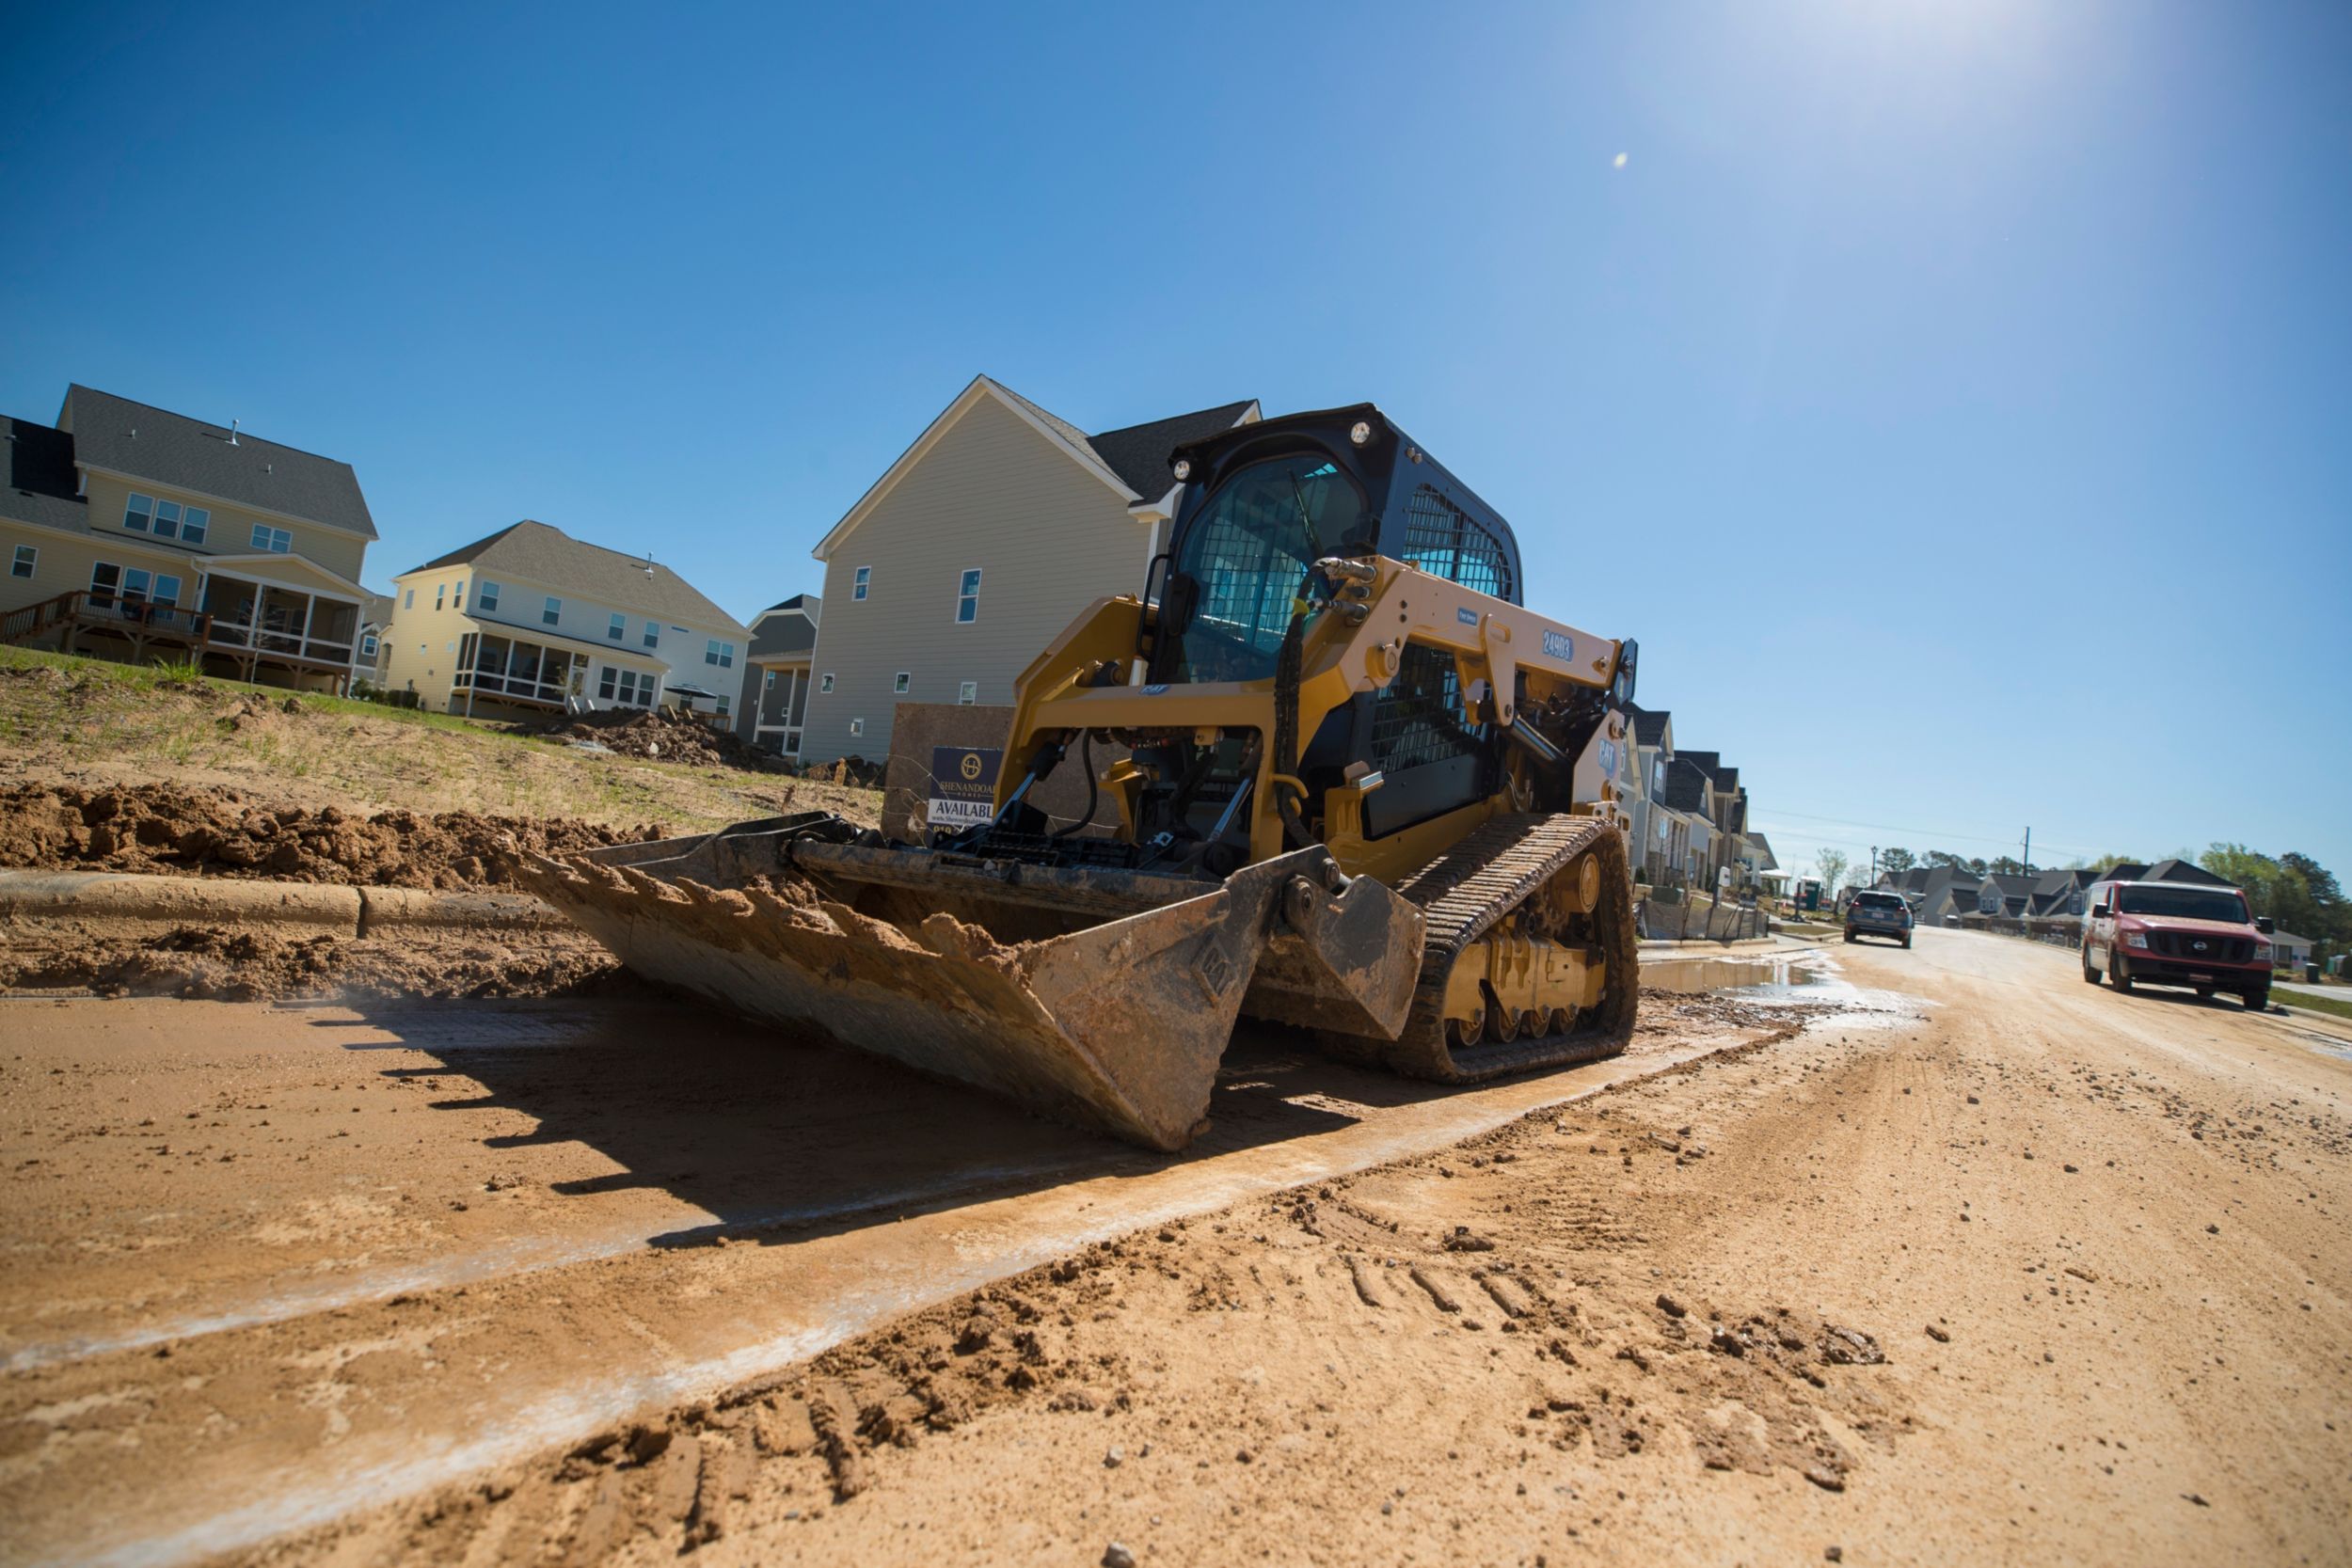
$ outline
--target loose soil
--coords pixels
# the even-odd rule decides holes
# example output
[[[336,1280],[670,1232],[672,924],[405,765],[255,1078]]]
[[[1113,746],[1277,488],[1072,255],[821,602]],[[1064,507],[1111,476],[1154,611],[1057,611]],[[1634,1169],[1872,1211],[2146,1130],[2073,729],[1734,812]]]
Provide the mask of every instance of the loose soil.
[[[97,1336],[0,1383],[0,1510],[50,1556],[107,1543],[145,1559],[352,1563],[1104,1561],[1496,1562],[2341,1562],[2352,1558],[2352,1041],[2283,1018],[2082,985],[2068,955],[1987,936],[1926,931],[1914,951],[1840,951],[1851,976],[1928,1003],[1791,1022],[1767,1001],[1649,998],[1634,1057],[1703,1035],[1726,1049],[1436,1151],[1168,1217],[1118,1219],[1186,1169],[1253,1164],[1446,1096],[1259,1046],[1221,1083],[1212,1138],[1196,1156],[1028,1179],[1010,1196],[906,1199],[866,1218],[843,1217],[844,1189],[881,1172],[1016,1172],[1089,1146],[919,1079],[851,1090],[847,1053],[702,1050],[717,1030],[628,1010],[596,1051],[491,1030],[464,1050],[405,1022],[326,1062],[245,1046],[234,1028],[42,1048],[1,1061],[17,1281],[0,1286],[12,1347]],[[298,1307],[288,1294],[421,1255],[492,1260],[563,1241],[604,1250],[470,1275],[413,1270],[399,1293]],[[913,1311],[870,1309],[1046,1225],[1034,1268]],[[869,1303],[867,1331],[793,1355],[812,1298]],[[270,1279],[269,1315],[218,1318],[204,1280]],[[658,1245],[596,1241],[618,1206],[666,1228]],[[455,1476],[366,1507],[429,1457]],[[169,1339],[106,1338],[165,1313]]]
[[[512,882],[516,863],[526,855],[556,856],[663,836],[658,825],[618,829],[569,818],[538,819],[450,812],[430,816],[400,809],[365,815],[331,805],[313,810],[252,797],[237,790],[155,784],[92,788],[70,784],[29,784],[0,787],[0,868],[95,870],[436,889],[494,887]]]
[[[462,929],[400,926],[384,935],[360,938],[298,927],[190,925],[143,927],[131,922],[0,922],[0,996],[83,992],[104,997],[146,996],[248,1002],[421,998],[497,998],[628,995],[645,989],[589,936],[561,927]]]

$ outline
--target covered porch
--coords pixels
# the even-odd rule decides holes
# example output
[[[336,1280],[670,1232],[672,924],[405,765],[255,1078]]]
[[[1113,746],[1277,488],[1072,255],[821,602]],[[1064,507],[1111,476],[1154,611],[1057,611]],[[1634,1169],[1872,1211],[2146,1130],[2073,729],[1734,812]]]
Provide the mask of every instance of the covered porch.
[[[583,651],[502,632],[474,630],[460,637],[449,710],[470,715],[483,705],[503,705],[539,711],[564,711],[573,700],[586,702],[591,657]]]
[[[284,568],[294,580],[208,562],[198,584],[198,605],[209,626],[203,651],[208,667],[219,665],[235,679],[344,691],[348,687],[359,635],[364,591],[309,562],[288,557]]]

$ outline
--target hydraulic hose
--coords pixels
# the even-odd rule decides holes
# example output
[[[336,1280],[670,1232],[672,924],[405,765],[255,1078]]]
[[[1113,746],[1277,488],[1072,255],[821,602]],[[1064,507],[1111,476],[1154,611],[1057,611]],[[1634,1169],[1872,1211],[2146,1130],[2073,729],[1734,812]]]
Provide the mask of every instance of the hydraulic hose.
[[[1091,756],[1091,728],[1082,732],[1082,766],[1086,773],[1088,784],[1088,798],[1086,810],[1082,817],[1050,834],[1050,840],[1058,841],[1082,831],[1091,825],[1099,801],[1099,785]]]

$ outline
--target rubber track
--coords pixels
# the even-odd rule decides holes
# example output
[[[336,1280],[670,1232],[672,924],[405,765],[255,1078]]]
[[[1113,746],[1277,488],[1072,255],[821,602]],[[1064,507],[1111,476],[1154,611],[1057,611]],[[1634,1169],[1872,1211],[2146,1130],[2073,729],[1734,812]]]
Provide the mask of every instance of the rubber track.
[[[1477,1082],[1515,1071],[1605,1057],[1622,1053],[1630,1037],[1637,1003],[1638,948],[1624,834],[1605,818],[1578,815],[1516,814],[1496,816],[1394,890],[1422,910],[1425,923],[1424,956],[1411,1012],[1401,1037],[1375,1047],[1389,1067],[1409,1076],[1456,1083]],[[1594,1025],[1569,1034],[1480,1045],[1457,1055],[1445,1042],[1442,1008],[1448,977],[1459,952],[1527,900],[1550,878],[1588,852],[1600,857],[1602,902],[1595,916],[1608,983]]]

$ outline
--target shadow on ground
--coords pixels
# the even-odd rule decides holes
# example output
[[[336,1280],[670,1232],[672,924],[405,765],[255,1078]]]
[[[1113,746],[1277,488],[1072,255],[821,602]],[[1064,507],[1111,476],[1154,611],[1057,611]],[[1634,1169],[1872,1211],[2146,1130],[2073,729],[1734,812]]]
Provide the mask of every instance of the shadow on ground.
[[[1244,1024],[1226,1058],[1212,1100],[1211,1129],[1181,1155],[1160,1155],[1043,1120],[991,1095],[822,1041],[744,1021],[686,1001],[615,999],[586,1006],[574,1003],[364,1004],[358,1022],[321,1018],[313,1027],[390,1034],[348,1048],[425,1052],[437,1065],[386,1068],[387,1079],[470,1079],[480,1093],[428,1102],[436,1111],[517,1111],[537,1124],[528,1134],[482,1139],[493,1150],[576,1143],[620,1167],[605,1176],[552,1183],[556,1194],[576,1198],[648,1188],[709,1213],[710,1222],[650,1237],[652,1245],[707,1245],[717,1240],[784,1242],[1101,1176],[1132,1176],[1341,1128],[1380,1110],[1459,1092],[1351,1067],[1317,1054],[1300,1035],[1270,1025]]]

